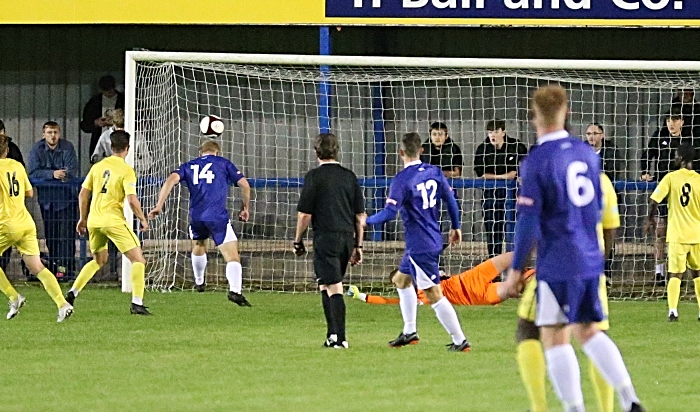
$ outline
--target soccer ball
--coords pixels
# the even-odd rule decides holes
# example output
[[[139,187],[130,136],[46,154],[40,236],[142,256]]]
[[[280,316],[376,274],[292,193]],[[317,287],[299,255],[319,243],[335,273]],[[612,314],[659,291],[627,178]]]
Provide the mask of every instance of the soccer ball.
[[[221,118],[213,115],[207,115],[201,119],[200,124],[200,130],[203,135],[214,138],[219,136],[223,133],[224,129],[224,124]]]

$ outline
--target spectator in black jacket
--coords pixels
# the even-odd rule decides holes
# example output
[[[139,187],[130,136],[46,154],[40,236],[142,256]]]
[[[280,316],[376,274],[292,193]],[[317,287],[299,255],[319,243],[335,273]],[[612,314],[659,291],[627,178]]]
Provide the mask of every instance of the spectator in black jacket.
[[[674,160],[676,149],[682,144],[691,144],[696,150],[700,150],[700,140],[693,137],[690,129],[684,127],[685,119],[679,106],[672,106],[666,117],[666,125],[655,132],[649,140],[646,149],[642,152],[641,163],[641,180],[649,182],[656,180],[658,183],[669,172],[677,169]],[[665,243],[668,211],[665,203],[659,205],[658,213],[656,217],[655,264],[656,282],[662,286],[665,282],[664,264],[665,260]],[[694,170],[700,170],[700,162],[696,160],[693,166]],[[652,165],[656,159],[656,173],[652,174]]]
[[[80,123],[81,130],[87,133],[91,133],[90,147],[89,149],[90,157],[94,152],[98,141],[101,134],[111,126],[111,122],[108,115],[108,111],[116,109],[124,109],[125,105],[124,94],[116,90],[116,79],[111,75],[105,75],[99,79],[99,85],[100,93],[93,96],[84,107],[82,119]]]
[[[9,151],[7,157],[8,159],[12,159],[17,161],[21,163],[26,168],[23,158],[22,154],[19,148],[12,140],[9,136],[7,137],[9,144]],[[0,134],[5,135],[5,127],[4,122],[0,119]]]
[[[517,139],[507,136],[505,121],[496,119],[488,122],[486,126],[488,133],[487,139],[477,147],[474,160],[474,171],[477,176],[486,179],[493,179],[514,180],[517,176],[518,165],[527,153],[527,148]],[[492,257],[503,253],[503,242],[505,238],[506,210],[507,189],[503,188],[483,189],[483,195],[482,206],[484,218],[484,228],[486,233],[488,254]]]
[[[672,108],[675,107],[679,108],[684,118],[684,125],[683,127],[688,135],[700,136],[700,103],[696,102],[694,98],[694,89],[680,89],[676,94],[672,100]]]
[[[435,122],[430,125],[430,140],[425,142],[422,146],[423,150],[421,157],[421,161],[441,168],[444,175],[448,178],[459,178],[462,173],[463,161],[461,149],[457,144],[453,142],[449,135],[447,127],[443,122]]]
[[[592,123],[587,126],[585,135],[588,142],[594,150],[601,158],[602,170],[612,181],[617,180],[618,176],[617,175],[618,171],[621,170],[621,157],[613,142],[607,140],[605,134],[603,126],[598,123]]]

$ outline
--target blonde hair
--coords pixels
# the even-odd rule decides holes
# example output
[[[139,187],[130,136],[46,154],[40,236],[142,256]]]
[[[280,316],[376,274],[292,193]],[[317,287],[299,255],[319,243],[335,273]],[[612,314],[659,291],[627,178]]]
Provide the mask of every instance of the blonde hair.
[[[200,148],[200,153],[215,152],[217,153],[221,151],[220,146],[217,142],[213,141],[207,141],[201,145]]]
[[[537,89],[532,98],[533,108],[541,118],[542,123],[547,126],[553,125],[562,120],[560,117],[562,110],[566,110],[568,103],[568,98],[566,90],[560,84],[552,84]]]
[[[116,109],[111,112],[111,117],[113,125],[118,128],[124,128],[124,113],[123,109]]]

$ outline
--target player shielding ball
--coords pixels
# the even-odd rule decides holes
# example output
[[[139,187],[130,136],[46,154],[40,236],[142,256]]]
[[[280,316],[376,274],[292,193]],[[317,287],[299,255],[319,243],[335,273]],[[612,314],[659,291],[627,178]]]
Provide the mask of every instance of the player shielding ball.
[[[537,296],[536,323],[540,330],[549,377],[567,412],[585,411],[581,386],[579,365],[570,338],[571,332],[580,343],[585,353],[619,394],[623,411],[643,411],[617,345],[595,325],[604,319],[599,293],[599,279],[604,269],[604,258],[598,242],[597,227],[601,217],[600,159],[587,144],[569,134],[564,128],[568,110],[568,98],[565,90],[556,84],[537,89],[532,99],[533,117],[539,143],[521,165],[522,184],[517,202],[519,217],[516,223],[514,261],[506,282],[515,296],[522,285],[522,270],[537,240]]]
[[[242,294],[242,270],[238,248],[238,239],[231,225],[227,204],[229,186],[236,185],[242,189],[243,198],[241,208],[238,215],[240,220],[245,221],[249,220],[250,185],[242,173],[226,158],[219,156],[220,146],[215,141],[207,141],[200,148],[201,156],[183,164],[170,174],[160,191],[156,206],[148,213],[151,220],[161,213],[166,200],[175,185],[182,182],[187,186],[190,194],[190,235],[193,241],[192,252],[192,263],[195,279],[196,288],[200,293],[205,289],[205,272],[207,264],[206,242],[211,237],[226,261],[226,277],[229,283],[228,299],[240,306],[252,306]]]
[[[0,134],[0,254],[14,245],[21,254],[27,267],[41,282],[46,290],[58,307],[58,316],[57,321],[62,322],[73,314],[73,307],[64,299],[59,285],[55,277],[41,262],[35,224],[25,206],[25,196],[33,197],[33,189],[30,183],[24,166],[20,163],[7,157],[9,150],[9,139],[4,135]],[[9,299],[9,309],[6,318],[11,319],[16,316],[27,299],[18,293],[9,282],[3,270],[0,267],[0,289]]]
[[[404,169],[398,173],[391,183],[385,209],[367,219],[367,225],[377,225],[394,219],[400,210],[404,225],[406,244],[406,250],[399,266],[399,272],[395,277],[400,300],[400,307],[404,322],[403,332],[394,340],[389,343],[391,347],[399,347],[419,342],[416,328],[417,296],[414,286],[423,291],[435,312],[438,319],[453,339],[448,351],[464,352],[469,351],[471,347],[462,330],[454,308],[444,295],[441,288],[438,263],[443,247],[438,218],[441,200],[446,202],[451,222],[449,238],[450,244],[458,244],[461,240],[461,229],[460,214],[454,194],[440,168],[421,162],[420,157],[423,150],[420,136],[414,132],[403,135],[399,152],[404,164]]]
[[[530,404],[530,412],[544,412],[548,410],[545,385],[546,366],[540,341],[540,332],[535,324],[537,303],[536,298],[536,278],[532,278],[528,283],[521,297],[518,309],[518,315],[519,319],[516,337],[518,343],[517,356],[521,379],[527,391]],[[612,249],[616,230],[620,225],[620,219],[616,192],[611,181],[605,174],[601,173],[601,188],[603,199],[603,203],[601,223],[598,227],[599,244],[604,252],[604,256],[608,256]],[[600,412],[614,412],[614,389],[605,380],[598,369],[589,361],[589,375],[594,388]],[[606,276],[602,273],[599,279],[599,295],[603,310],[604,320],[598,323],[599,330],[604,331],[609,330],[608,311],[608,299],[606,281]]]
[[[122,130],[116,130],[110,136],[113,155],[92,166],[82,186],[79,196],[80,219],[76,227],[77,233],[82,236],[87,232],[89,236],[89,246],[94,258],[83,267],[65,299],[72,304],[85,286],[98,270],[107,263],[109,257],[108,250],[108,240],[112,241],[121,253],[127,257],[132,263],[131,281],[132,285],[132,296],[130,313],[140,315],[151,315],[143,303],[145,284],[145,261],[139,240],[127,222],[123,210],[125,197],[134,215],[141,223],[141,231],[148,231],[148,222],[142,210],[141,205],[136,193],[136,175],[134,169],[126,163],[125,159],[130,148],[130,134]]]
[[[700,297],[700,176],[693,168],[693,164],[696,154],[695,149],[688,144],[683,144],[676,149],[675,162],[681,169],[669,173],[663,178],[652,194],[649,215],[646,226],[647,232],[654,229],[659,205],[664,199],[668,200],[669,217],[666,239],[668,243],[668,270],[670,278],[667,285],[668,305],[668,321],[673,322],[678,321],[678,304],[680,297],[681,279],[687,268],[691,269],[693,278],[696,297]]]

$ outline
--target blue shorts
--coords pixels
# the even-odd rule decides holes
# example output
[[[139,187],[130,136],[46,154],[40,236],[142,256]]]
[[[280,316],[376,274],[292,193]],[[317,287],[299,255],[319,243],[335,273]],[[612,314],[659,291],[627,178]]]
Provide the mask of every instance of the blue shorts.
[[[221,221],[191,221],[189,229],[191,240],[205,240],[211,237],[217,247],[225,243],[236,241],[238,240],[232,228],[229,220]]]
[[[537,326],[553,326],[574,323],[594,323],[602,321],[605,317],[599,295],[599,277],[588,279],[574,279],[563,281],[554,281],[538,280],[537,289],[537,312],[535,322]]]
[[[405,253],[399,265],[399,272],[406,274],[410,274],[413,280],[414,285],[419,289],[424,290],[440,284],[439,266],[438,264],[441,251],[433,252],[417,254],[413,254]]]

